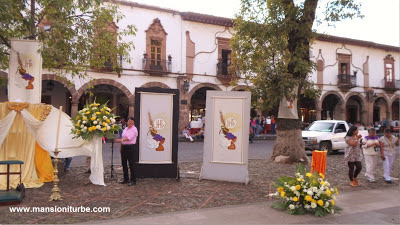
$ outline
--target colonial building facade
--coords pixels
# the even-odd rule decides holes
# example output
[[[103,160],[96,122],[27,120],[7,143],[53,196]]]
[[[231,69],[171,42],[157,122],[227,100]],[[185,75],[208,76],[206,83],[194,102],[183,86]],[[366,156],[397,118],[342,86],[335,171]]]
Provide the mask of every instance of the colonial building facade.
[[[245,83],[239,79],[238,86],[230,86],[231,77],[228,70],[231,49],[229,41],[233,34],[232,19],[187,12],[183,12],[125,1],[118,1],[121,10],[126,17],[115,25],[115,29],[122,28],[133,23],[138,29],[135,37],[132,37],[136,47],[131,53],[132,63],[122,62],[123,71],[120,76],[107,70],[89,72],[90,77],[94,79],[89,85],[89,80],[73,79],[66,73],[66,78],[75,85],[70,87],[67,80],[58,80],[54,74],[44,71],[42,78],[42,102],[58,107],[62,105],[66,113],[73,115],[82,107],[87,100],[94,100],[85,93],[90,85],[94,86],[96,101],[102,103],[108,101],[110,106],[115,108],[115,113],[121,117],[134,116],[134,95],[136,87],[155,87],[180,89],[179,129],[182,130],[189,122],[205,114],[205,94],[207,90],[238,91],[246,89]],[[302,111],[302,120],[307,123],[317,119],[342,119],[351,122],[362,122],[366,123],[385,120],[399,120],[399,47],[333,36],[320,36],[312,43],[311,59],[317,63],[317,70],[310,74],[310,78],[322,89],[322,95],[316,99],[302,98],[299,103]],[[7,101],[7,88],[0,88],[0,101]],[[8,76],[3,71],[0,76]]]

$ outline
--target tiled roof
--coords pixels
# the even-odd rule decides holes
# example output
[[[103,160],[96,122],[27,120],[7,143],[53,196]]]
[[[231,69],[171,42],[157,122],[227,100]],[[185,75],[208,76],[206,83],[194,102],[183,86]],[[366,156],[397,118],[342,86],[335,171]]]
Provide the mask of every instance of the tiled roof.
[[[220,17],[209,15],[197,13],[189,12],[181,12],[180,15],[181,15],[183,20],[191,21],[196,22],[211,24],[222,26],[232,27],[233,25],[233,20],[229,18]]]
[[[320,34],[317,34],[317,40],[335,43],[340,43],[354,45],[358,46],[375,48],[382,49],[388,51],[393,51],[398,52],[400,51],[400,47],[388,45],[380,44],[372,42],[348,38],[336,36]]]
[[[220,17],[198,13],[188,12],[180,12],[175,10],[148,5],[136,3],[137,2],[132,2],[125,0],[105,0],[105,2],[113,2],[118,4],[147,9],[159,11],[176,14],[180,14],[183,20],[215,25],[231,27],[233,26],[233,19],[229,18]],[[381,44],[379,44],[372,42],[354,39],[335,36],[330,35],[318,34],[317,36],[317,40],[335,43],[341,43],[348,44],[365,47],[369,47],[373,48],[382,49],[388,51],[393,51],[398,52],[400,51],[400,47]]]

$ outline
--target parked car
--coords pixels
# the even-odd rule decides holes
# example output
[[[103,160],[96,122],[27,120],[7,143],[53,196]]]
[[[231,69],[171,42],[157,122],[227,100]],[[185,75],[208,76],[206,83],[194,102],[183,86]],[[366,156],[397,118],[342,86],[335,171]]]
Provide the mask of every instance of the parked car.
[[[305,149],[310,151],[317,150],[326,151],[331,154],[345,148],[346,144],[345,141],[345,137],[349,128],[349,126],[346,121],[338,120],[319,120],[314,122],[302,132],[302,136],[305,143]],[[368,135],[368,130],[360,130],[359,133],[364,137]]]

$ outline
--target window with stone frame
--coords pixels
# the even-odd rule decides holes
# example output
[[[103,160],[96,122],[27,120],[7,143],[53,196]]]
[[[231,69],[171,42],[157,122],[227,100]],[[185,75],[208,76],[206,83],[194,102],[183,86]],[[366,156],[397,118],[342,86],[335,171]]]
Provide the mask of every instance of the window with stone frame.
[[[118,26],[113,22],[109,22],[107,26],[107,31],[109,31],[112,35],[112,40],[108,41],[110,42],[113,42],[114,45],[117,46],[117,34]],[[107,69],[112,70],[113,65],[116,63],[117,55],[113,55],[115,56],[109,56],[104,64],[104,68],[101,69]],[[114,63],[112,62],[114,61]]]
[[[229,71],[228,69],[231,63],[231,57],[230,59],[231,54],[230,39],[224,38],[217,38],[218,44],[218,56],[217,71],[217,75],[230,75]]]
[[[394,69],[394,59],[389,53],[384,59],[384,66],[385,76],[384,78],[386,83],[390,83],[394,82],[394,76],[395,78]]]
[[[351,75],[350,71],[351,59],[351,55],[343,54],[337,54],[338,64],[338,74],[339,82],[342,83],[350,83]]]
[[[144,55],[144,63],[143,67],[147,70],[154,70],[167,71],[166,64],[166,42],[167,34],[164,29],[159,19],[155,18],[152,23],[146,31],[146,52]]]
[[[150,60],[151,66],[157,66],[161,67],[162,55],[162,41],[158,40],[156,40],[152,39],[150,43],[150,52],[151,50],[150,56]]]

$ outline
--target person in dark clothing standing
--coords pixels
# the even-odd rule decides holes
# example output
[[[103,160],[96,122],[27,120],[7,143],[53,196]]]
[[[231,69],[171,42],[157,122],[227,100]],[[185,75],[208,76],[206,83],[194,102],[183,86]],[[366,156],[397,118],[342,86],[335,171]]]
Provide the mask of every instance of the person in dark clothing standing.
[[[260,131],[261,130],[260,123],[261,122],[260,115],[257,115],[256,124],[256,136],[259,137]]]
[[[124,179],[119,183],[124,184],[128,183],[129,186],[132,186],[136,184],[136,179],[134,171],[134,146],[136,142],[138,135],[138,131],[136,127],[134,125],[134,119],[133,117],[129,117],[127,123],[127,127],[123,130],[121,139],[115,139],[116,144],[117,143],[121,143],[121,150],[120,148],[121,156],[121,161],[123,169]],[[128,166],[128,162],[129,162],[129,166],[131,178],[129,182]]]

